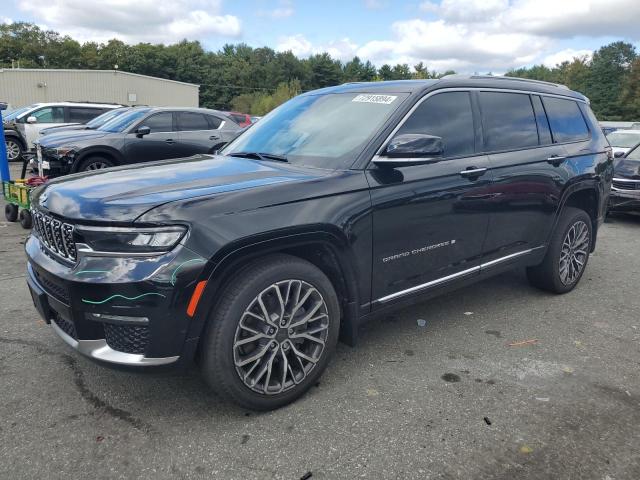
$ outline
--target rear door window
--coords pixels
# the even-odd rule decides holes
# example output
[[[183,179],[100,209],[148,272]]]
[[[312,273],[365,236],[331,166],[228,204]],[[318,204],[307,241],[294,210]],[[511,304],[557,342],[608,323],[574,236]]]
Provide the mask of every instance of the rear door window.
[[[452,157],[473,154],[475,150],[475,134],[470,96],[469,92],[448,92],[437,94],[428,98],[420,104],[398,131],[398,134],[426,134],[441,137],[444,145],[444,157]]]
[[[94,108],[72,107],[68,107],[68,121],[72,123],[85,123],[91,120],[105,111],[106,110]]]
[[[223,121],[221,119],[215,116],[211,115],[207,115],[206,117],[209,123],[210,129],[218,129]]]
[[[191,112],[180,112],[178,115],[178,129],[181,131],[195,131],[208,130],[211,128],[206,118],[203,114],[199,113]]]
[[[589,131],[584,118],[576,101],[572,100],[553,97],[544,97],[543,101],[549,121],[553,137],[554,143],[560,143],[584,140],[589,138]]]
[[[537,126],[532,104],[528,94],[497,92],[479,92],[485,147],[485,151],[499,151],[520,149],[539,145]]]

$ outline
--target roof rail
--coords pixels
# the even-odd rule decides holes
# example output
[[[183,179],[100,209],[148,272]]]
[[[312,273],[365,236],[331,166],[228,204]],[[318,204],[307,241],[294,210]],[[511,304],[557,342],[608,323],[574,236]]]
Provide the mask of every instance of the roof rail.
[[[67,100],[63,102],[70,103],[76,103],[91,104],[112,105],[121,105],[121,104],[114,102],[108,102],[92,101],[72,100]]]
[[[494,80],[513,81],[517,81],[545,85],[563,89],[570,90],[567,86],[562,84],[539,80],[516,77],[499,76],[487,75],[473,75],[453,74],[442,77],[442,79],[453,79],[457,78],[462,79],[489,79]]]

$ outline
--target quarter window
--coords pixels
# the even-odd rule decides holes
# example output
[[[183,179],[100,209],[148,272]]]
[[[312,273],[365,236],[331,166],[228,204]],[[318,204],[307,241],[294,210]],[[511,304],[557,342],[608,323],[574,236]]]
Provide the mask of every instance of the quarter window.
[[[184,131],[194,131],[209,130],[210,128],[209,124],[207,120],[203,114],[191,112],[182,112],[178,114],[178,124],[179,130]]]
[[[589,131],[587,125],[578,105],[575,101],[553,97],[544,97],[544,105],[549,119],[551,130],[553,135],[554,143],[559,143],[583,140],[589,137]]]
[[[211,129],[218,129],[223,121],[221,119],[212,115],[207,115],[206,117],[209,123]]]
[[[173,116],[171,112],[163,112],[151,116],[142,122],[141,125],[149,127],[152,133],[167,132],[171,132],[173,129]]]
[[[475,150],[475,135],[470,96],[469,92],[447,92],[432,96],[419,105],[399,130],[397,134],[426,134],[441,137],[444,145],[444,156],[451,157],[472,154]]]
[[[519,149],[538,145],[538,132],[532,104],[529,95],[516,93],[490,92],[480,92],[480,99],[485,145],[486,151],[497,151]]]

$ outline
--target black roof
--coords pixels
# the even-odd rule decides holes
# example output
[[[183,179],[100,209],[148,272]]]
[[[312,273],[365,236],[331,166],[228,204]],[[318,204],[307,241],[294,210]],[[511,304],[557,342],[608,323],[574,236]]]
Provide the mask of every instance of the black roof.
[[[341,93],[352,92],[391,93],[396,92],[419,93],[442,88],[497,88],[513,90],[523,90],[572,97],[586,102],[587,98],[583,95],[574,91],[563,85],[547,82],[519,78],[499,76],[457,75],[448,75],[440,79],[416,80],[399,80],[375,82],[355,82],[313,91],[308,93]]]

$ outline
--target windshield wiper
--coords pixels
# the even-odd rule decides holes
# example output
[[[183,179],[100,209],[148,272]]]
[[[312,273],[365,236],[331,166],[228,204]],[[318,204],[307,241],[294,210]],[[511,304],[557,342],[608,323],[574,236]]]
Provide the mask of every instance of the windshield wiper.
[[[251,158],[261,160],[273,160],[288,163],[288,159],[283,155],[261,152],[233,152],[227,155],[244,158]]]

